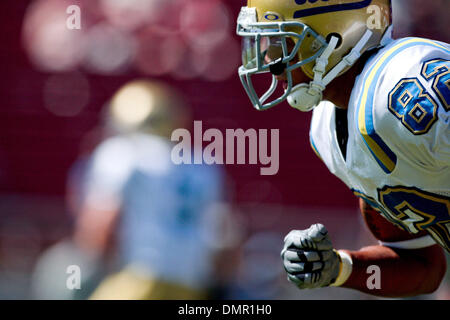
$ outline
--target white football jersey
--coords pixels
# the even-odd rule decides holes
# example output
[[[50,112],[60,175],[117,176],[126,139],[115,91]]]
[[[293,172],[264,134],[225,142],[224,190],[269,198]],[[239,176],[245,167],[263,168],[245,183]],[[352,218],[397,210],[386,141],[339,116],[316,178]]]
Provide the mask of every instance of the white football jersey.
[[[450,46],[445,43],[418,38],[406,38],[394,41],[379,51],[370,59],[357,79],[351,95],[347,113],[348,137],[345,156],[341,151],[336,130],[336,108],[331,102],[322,102],[313,112],[310,135],[312,147],[334,175],[340,178],[357,196],[363,198],[387,219],[404,230],[415,233],[426,229],[438,244],[450,251],[450,132],[449,128],[450,114]]]
[[[174,165],[171,159],[172,143],[166,139],[147,134],[133,134],[110,138],[99,145],[93,154],[86,178],[86,201],[99,212],[121,208],[120,222],[118,227],[119,255],[125,265],[131,265],[141,272],[171,282],[175,282],[196,288],[202,288],[208,284],[213,266],[213,251],[220,241],[218,230],[222,219],[220,210],[214,210],[222,198],[222,173],[217,166],[199,165]]]

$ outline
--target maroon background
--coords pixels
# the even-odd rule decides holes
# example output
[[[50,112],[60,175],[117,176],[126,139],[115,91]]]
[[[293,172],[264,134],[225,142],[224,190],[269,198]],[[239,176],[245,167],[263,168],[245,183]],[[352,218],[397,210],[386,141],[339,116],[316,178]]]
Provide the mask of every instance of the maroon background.
[[[51,74],[39,72],[34,69],[21,45],[22,20],[27,6],[33,1],[0,1],[0,32],[1,36],[0,81],[0,193],[19,193],[61,196],[65,194],[67,172],[82,150],[82,138],[100,123],[100,111],[107,100],[120,86],[130,80],[144,75],[133,71],[121,76],[102,76],[86,74],[91,88],[91,96],[88,106],[76,117],[66,118],[55,116],[43,107],[43,85]],[[194,111],[195,119],[204,121],[204,128],[215,127],[223,130],[227,128],[255,128],[280,129],[280,170],[276,176],[259,176],[259,166],[246,166],[230,165],[226,168],[235,185],[234,200],[240,202],[254,201],[301,205],[340,207],[357,206],[354,197],[338,179],[331,175],[310,148],[308,136],[310,114],[302,114],[284,104],[266,112],[257,112],[252,108],[236,75],[227,81],[216,83],[199,80],[177,81],[170,78],[161,78],[179,89],[185,96]],[[397,27],[397,35],[403,36],[409,33],[449,42],[449,19],[435,19],[439,8],[445,8],[445,1],[437,0],[424,7],[421,1],[408,1],[404,10],[409,10],[409,26],[402,22]],[[240,8],[246,1],[227,1],[233,17],[237,16]],[[402,20],[406,12],[400,12],[397,17]],[[230,32],[234,33],[234,27],[232,23]]]
[[[0,65],[2,76],[0,80],[0,166],[1,170],[0,193],[25,193],[51,195],[64,195],[67,172],[80,153],[82,137],[99,123],[101,108],[111,95],[128,80],[144,75],[132,72],[122,76],[107,76],[87,75],[91,88],[91,98],[87,107],[76,117],[64,118],[53,115],[43,107],[43,86],[50,74],[35,71],[21,45],[21,35],[22,19],[29,1],[1,1],[1,11],[4,18],[0,20],[0,30],[2,42]],[[213,83],[199,80],[189,81],[175,81],[169,78],[162,78],[178,88],[186,97],[194,111],[195,119],[204,121],[204,127],[229,128],[255,128],[280,129],[280,170],[276,176],[264,177],[259,175],[259,166],[248,166],[228,165],[227,170],[235,185],[234,198],[237,202],[257,201],[304,205],[355,206],[355,201],[350,191],[339,181],[331,175],[310,148],[308,135],[310,115],[290,109],[286,104],[265,112],[258,112],[252,108],[236,75],[223,83]],[[237,16],[241,3],[236,1],[230,6],[233,15]]]

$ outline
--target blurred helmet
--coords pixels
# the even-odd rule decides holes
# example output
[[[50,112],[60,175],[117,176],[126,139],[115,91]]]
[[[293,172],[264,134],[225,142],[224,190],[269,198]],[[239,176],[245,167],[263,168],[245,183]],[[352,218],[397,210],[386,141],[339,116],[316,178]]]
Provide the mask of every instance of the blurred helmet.
[[[254,0],[248,0],[248,6],[242,8],[237,21],[237,34],[243,37],[242,65],[239,70],[241,80],[255,108],[262,110],[270,108],[287,99],[292,106],[303,111],[310,111],[322,98],[322,92],[328,83],[348,70],[360,57],[366,51],[384,45],[391,36],[391,5],[390,0]],[[260,97],[256,94],[250,77],[255,74],[272,72],[272,84],[267,92]],[[291,71],[300,67],[306,75],[312,79],[311,84],[299,84],[293,88]],[[283,95],[267,103],[279,84],[275,76],[285,73],[287,86]]]
[[[170,137],[172,131],[186,125],[189,117],[188,112],[184,105],[184,102],[176,91],[167,85],[160,82],[145,80],[136,80],[128,83],[122,87],[117,91],[109,102],[108,117],[114,128],[123,133],[132,132],[146,132],[166,137]]]

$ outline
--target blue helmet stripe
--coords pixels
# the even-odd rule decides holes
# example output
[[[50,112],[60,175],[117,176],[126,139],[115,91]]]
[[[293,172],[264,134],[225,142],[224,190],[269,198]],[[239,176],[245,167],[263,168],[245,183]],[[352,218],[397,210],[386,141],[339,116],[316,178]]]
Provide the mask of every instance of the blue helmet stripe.
[[[320,14],[334,12],[350,10],[355,10],[367,7],[371,4],[372,0],[364,0],[357,2],[353,3],[339,4],[319,7],[299,10],[294,13],[294,19],[315,15]],[[303,0],[296,0],[296,4],[303,4],[306,2]]]

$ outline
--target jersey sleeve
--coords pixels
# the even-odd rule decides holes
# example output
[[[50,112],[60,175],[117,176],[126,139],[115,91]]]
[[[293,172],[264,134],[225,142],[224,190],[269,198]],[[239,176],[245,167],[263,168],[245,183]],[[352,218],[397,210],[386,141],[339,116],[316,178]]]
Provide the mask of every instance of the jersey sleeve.
[[[86,176],[85,187],[86,198],[85,203],[91,207],[100,210],[109,210],[118,208],[122,200],[122,192],[133,169],[134,163],[134,155],[132,146],[128,143],[126,139],[120,137],[116,137],[107,140],[100,144],[94,152],[90,161]]]
[[[449,97],[450,49],[448,44],[417,38],[407,38],[400,41],[396,41],[383,51],[372,64],[363,81],[362,92],[358,106],[357,123],[361,135],[373,156],[385,173],[390,174],[395,170],[400,157],[411,163],[420,170],[435,171],[444,170],[450,164],[450,139],[449,124],[450,110],[448,104]]]

